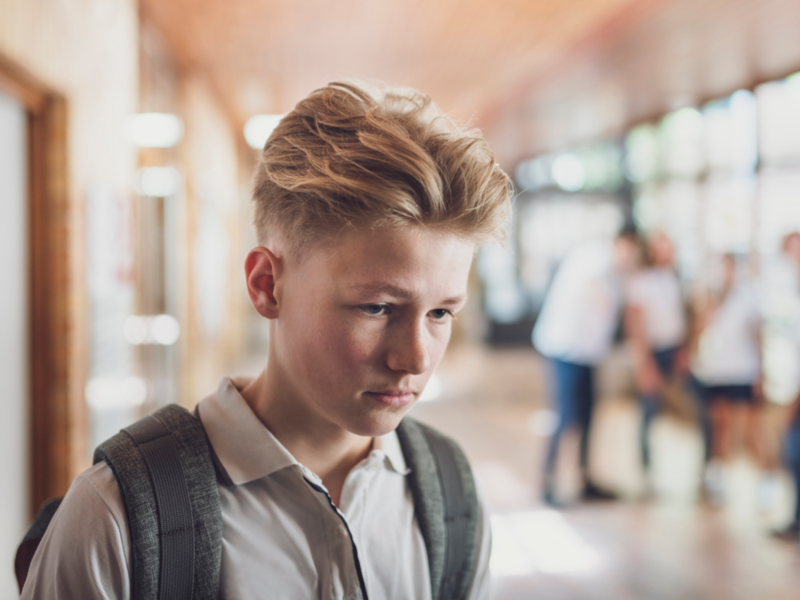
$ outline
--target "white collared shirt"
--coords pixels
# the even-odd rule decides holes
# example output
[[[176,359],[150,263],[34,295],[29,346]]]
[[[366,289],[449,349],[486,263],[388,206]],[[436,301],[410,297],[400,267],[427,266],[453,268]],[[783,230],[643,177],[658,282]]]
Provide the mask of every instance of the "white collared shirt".
[[[686,335],[686,324],[685,311],[681,286],[677,273],[672,268],[658,267],[650,267],[643,270],[633,276],[628,283],[626,293],[629,304],[641,308],[646,340],[652,350],[658,351],[676,348],[684,343]]]
[[[561,263],[551,284],[533,331],[532,344],[543,356],[580,364],[595,365],[603,359],[610,349],[618,320],[622,301],[619,281],[613,267],[613,246],[611,241],[587,242],[574,249]]]
[[[357,555],[369,600],[394,599],[430,600],[429,571],[424,541],[414,518],[414,507],[405,475],[408,471],[395,432],[375,439],[372,452],[347,475],[338,509],[333,506],[320,479],[295,459],[250,410],[231,379],[223,379],[217,391],[199,404],[199,412],[213,449],[234,485],[220,487],[223,527],[223,546],[221,572],[221,598],[320,599],[357,599],[362,597],[355,561]],[[130,541],[123,504],[114,475],[105,463],[99,463],[76,478],[49,527],[34,558],[22,598],[51,599],[130,599]],[[478,568],[469,599],[489,599],[490,528],[487,512],[481,507],[482,523]]]

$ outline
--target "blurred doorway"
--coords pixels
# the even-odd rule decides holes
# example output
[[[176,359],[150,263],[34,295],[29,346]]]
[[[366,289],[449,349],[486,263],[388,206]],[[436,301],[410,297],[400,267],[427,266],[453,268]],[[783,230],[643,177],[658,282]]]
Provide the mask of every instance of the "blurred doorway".
[[[27,249],[28,161],[27,117],[24,105],[15,98],[0,91],[0,204],[0,278],[4,291],[0,296],[0,378],[4,388],[3,417],[0,421],[0,456],[5,457],[0,463],[0,478],[6,491],[0,497],[0,564],[6,567],[0,571],[0,596],[12,598],[17,592],[11,568],[16,545],[21,539],[29,517],[30,464],[28,426],[28,334],[26,326],[28,314],[28,253]]]
[[[83,439],[86,418],[79,405],[70,402],[70,388],[75,386],[72,366],[80,356],[70,345],[75,328],[68,318],[71,286],[69,223],[65,209],[67,196],[66,139],[66,104],[63,98],[26,71],[0,56],[0,285],[0,380],[4,383],[0,432],[0,479],[4,488],[0,501],[0,566],[0,598],[15,597],[18,593],[12,567],[15,550],[35,510],[48,498],[65,494],[72,476],[72,459],[82,453],[74,441]]]

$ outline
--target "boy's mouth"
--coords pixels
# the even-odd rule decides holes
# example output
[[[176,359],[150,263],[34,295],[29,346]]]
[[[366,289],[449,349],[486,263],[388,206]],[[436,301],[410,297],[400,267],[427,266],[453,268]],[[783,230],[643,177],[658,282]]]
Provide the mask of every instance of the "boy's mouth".
[[[410,389],[389,389],[391,390],[372,391],[364,392],[368,395],[383,405],[391,407],[399,407],[404,406],[412,402],[416,396],[416,392]]]

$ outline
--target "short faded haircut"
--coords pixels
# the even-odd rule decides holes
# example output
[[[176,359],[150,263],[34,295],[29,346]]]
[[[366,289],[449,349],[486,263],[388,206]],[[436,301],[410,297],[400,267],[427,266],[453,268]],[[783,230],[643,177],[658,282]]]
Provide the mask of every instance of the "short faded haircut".
[[[334,82],[311,93],[283,118],[264,146],[256,173],[254,191],[256,233],[260,245],[277,236],[287,245],[288,252],[298,252],[336,238],[344,229],[413,224],[436,228],[478,243],[502,237],[501,228],[510,208],[511,183],[478,130],[459,125],[441,113],[429,97],[413,89],[349,82]]]

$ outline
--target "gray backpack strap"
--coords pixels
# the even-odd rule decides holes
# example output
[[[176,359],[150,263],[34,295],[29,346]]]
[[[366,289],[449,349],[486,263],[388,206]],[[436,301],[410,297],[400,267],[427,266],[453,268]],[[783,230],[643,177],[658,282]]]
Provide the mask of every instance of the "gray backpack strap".
[[[465,455],[455,441],[406,416],[396,430],[406,462],[411,470],[408,476],[415,507],[415,515],[424,539],[428,555],[433,600],[462,600],[466,597],[474,579],[479,549],[480,511],[474,479]]]
[[[222,543],[222,519],[216,472],[210,456],[210,447],[201,422],[182,407],[170,405],[128,427],[99,446],[95,453],[95,463],[103,460],[110,466],[119,484],[129,526],[132,549],[132,599],[185,600],[209,600],[218,598]]]

